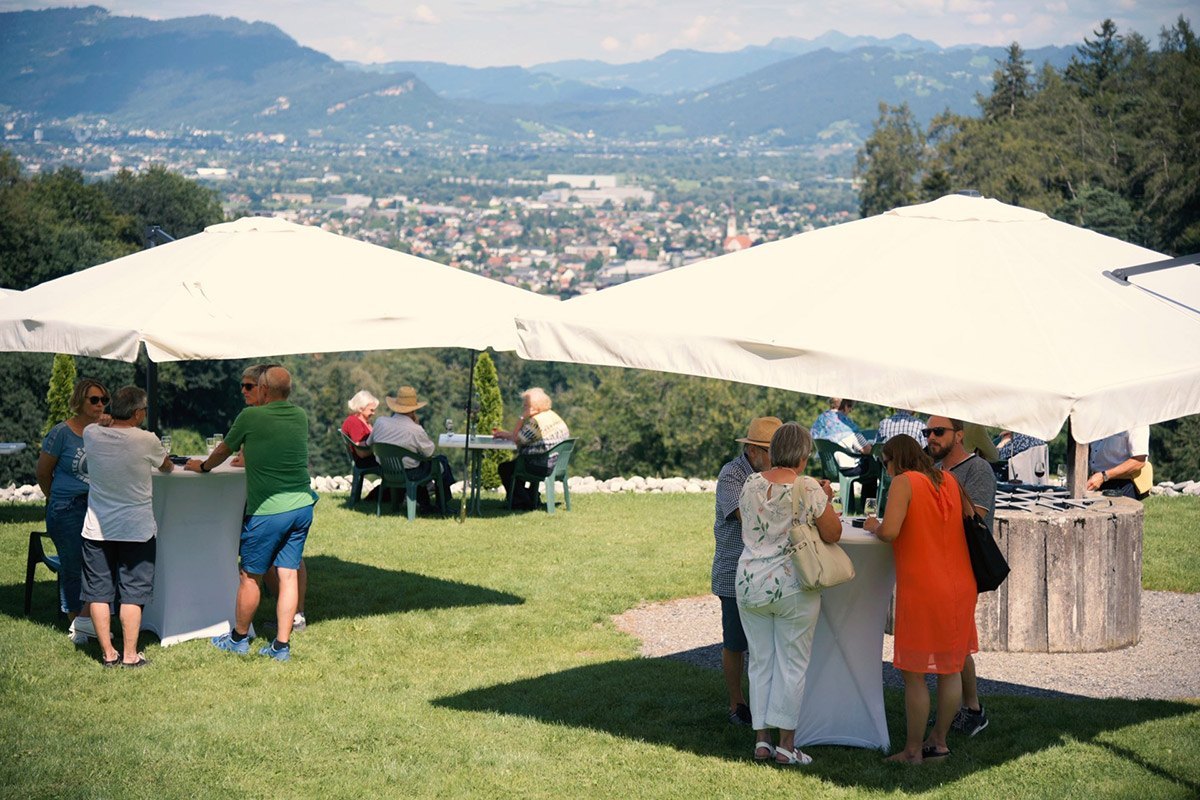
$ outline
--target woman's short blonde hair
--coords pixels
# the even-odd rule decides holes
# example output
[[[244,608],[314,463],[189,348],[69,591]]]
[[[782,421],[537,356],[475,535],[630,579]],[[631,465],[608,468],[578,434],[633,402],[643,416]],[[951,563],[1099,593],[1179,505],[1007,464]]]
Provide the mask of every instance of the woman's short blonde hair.
[[[69,409],[75,414],[82,414],[88,390],[92,388],[98,388],[104,396],[108,396],[109,392],[98,380],[86,377],[82,377],[76,382],[69,400]]]
[[[546,392],[541,387],[533,387],[523,392],[521,396],[523,401],[528,401],[531,412],[535,414],[552,409],[552,401]]]
[[[356,413],[361,411],[368,406],[373,404],[379,406],[379,400],[373,394],[366,390],[359,390],[347,403],[350,410]]]
[[[795,422],[787,422],[780,426],[773,435],[769,447],[770,464],[774,467],[797,468],[808,459],[812,452],[813,446],[813,441],[809,430]]]

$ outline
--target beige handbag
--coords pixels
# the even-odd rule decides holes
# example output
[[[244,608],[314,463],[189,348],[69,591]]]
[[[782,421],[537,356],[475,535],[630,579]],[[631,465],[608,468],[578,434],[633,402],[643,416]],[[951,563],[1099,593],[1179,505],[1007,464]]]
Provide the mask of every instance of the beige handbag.
[[[800,476],[792,486],[792,511],[793,523],[788,535],[794,549],[792,556],[801,588],[805,591],[817,591],[849,581],[855,577],[855,570],[849,557],[839,545],[828,543],[821,539],[810,508],[803,520],[799,519],[799,498],[806,481],[816,483],[810,476]]]

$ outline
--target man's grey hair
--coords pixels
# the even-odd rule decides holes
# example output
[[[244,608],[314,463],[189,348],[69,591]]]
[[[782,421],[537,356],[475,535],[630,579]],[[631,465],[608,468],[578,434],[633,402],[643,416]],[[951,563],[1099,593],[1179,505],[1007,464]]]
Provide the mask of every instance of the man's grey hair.
[[[797,468],[808,459],[812,452],[813,442],[810,432],[804,427],[794,422],[788,422],[779,427],[772,437],[769,448],[769,453],[771,466],[776,467]]]
[[[366,390],[360,390],[347,403],[349,409],[356,413],[361,411],[368,406],[373,404],[379,406],[379,400],[373,394]]]
[[[115,392],[111,398],[110,413],[114,419],[124,421],[131,419],[137,411],[147,407],[147,392],[136,386],[130,385],[122,387]]]
[[[289,397],[292,387],[292,382],[290,374],[286,369],[278,365],[272,365],[267,368],[259,382],[265,389],[268,397],[285,400]]]

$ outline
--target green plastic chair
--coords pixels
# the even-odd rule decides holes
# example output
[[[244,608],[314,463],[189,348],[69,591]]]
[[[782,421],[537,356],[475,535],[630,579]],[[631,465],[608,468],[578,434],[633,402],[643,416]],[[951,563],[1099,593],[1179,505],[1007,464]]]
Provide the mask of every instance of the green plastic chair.
[[[835,454],[840,453],[856,458],[860,456],[830,441],[822,439],[816,439],[815,444],[826,478],[839,484],[839,492],[844,514],[853,515],[860,512],[863,507],[862,486],[861,476],[847,476],[841,470],[835,459]],[[859,486],[858,496],[859,500],[855,502],[854,484]]]
[[[357,445],[345,431],[339,431],[346,445],[352,469],[352,481],[348,505],[353,508],[361,497],[364,477],[370,475],[382,475],[379,466],[360,467],[355,460],[354,449]]]
[[[433,456],[425,457],[396,445],[381,443],[375,443],[372,449],[380,466],[381,482],[380,489],[377,495],[377,516],[381,515],[383,488],[406,489],[407,519],[412,522],[416,516],[418,487],[431,481],[434,483],[439,511],[443,516],[446,514],[447,498],[443,495],[441,481],[442,475],[434,468],[440,466]],[[414,459],[421,462],[416,468],[404,468],[403,458]],[[399,501],[397,492],[392,492],[392,506],[394,510],[398,508]]]
[[[555,513],[555,481],[562,481],[565,507],[567,511],[571,510],[570,496],[567,472],[570,458],[576,439],[566,439],[545,453],[528,456],[520,455],[515,461],[512,482],[507,488],[507,508],[512,509],[515,492],[513,488],[520,482],[529,481],[535,483],[539,480],[543,481],[542,491],[545,495],[547,514]],[[536,459],[540,460],[544,457],[551,465],[548,475],[543,468],[535,468],[530,472],[529,459]]]
[[[25,585],[24,590],[24,616],[28,617],[31,612],[35,569],[40,563],[56,575],[60,569],[60,561],[58,556],[53,553],[47,554],[42,543],[43,538],[49,539],[48,533],[41,531],[32,531],[29,537],[28,544]]]
[[[885,512],[887,497],[892,479],[882,461],[882,445],[872,449],[872,455],[875,460],[878,467],[880,476],[879,481],[879,486],[877,494],[878,500],[878,518],[882,519]]]

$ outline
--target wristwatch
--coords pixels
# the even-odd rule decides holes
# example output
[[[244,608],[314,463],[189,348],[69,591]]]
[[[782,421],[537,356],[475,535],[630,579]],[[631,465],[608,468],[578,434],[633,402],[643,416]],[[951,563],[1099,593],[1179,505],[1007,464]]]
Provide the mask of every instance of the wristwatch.
[[[1102,483],[1107,482],[1108,478],[1107,471],[1102,469],[1101,473],[1102,479]]]
[[[211,468],[207,466],[207,461],[206,459],[200,463],[200,471],[203,473],[207,473],[211,471]]]

